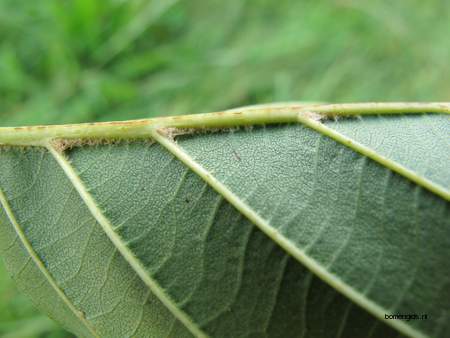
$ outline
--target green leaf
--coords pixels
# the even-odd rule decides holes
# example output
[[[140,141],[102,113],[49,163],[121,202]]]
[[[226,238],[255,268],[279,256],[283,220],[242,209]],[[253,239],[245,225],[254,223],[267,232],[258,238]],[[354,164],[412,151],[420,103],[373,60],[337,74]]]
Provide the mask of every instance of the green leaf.
[[[22,128],[0,128],[0,202],[0,247],[8,269],[20,288],[31,297],[37,306],[80,337],[397,337],[446,337],[450,335],[450,194],[449,121],[447,104],[398,104],[296,105],[292,104],[246,108],[219,113],[112,123]],[[416,320],[387,319],[392,314],[427,316]]]

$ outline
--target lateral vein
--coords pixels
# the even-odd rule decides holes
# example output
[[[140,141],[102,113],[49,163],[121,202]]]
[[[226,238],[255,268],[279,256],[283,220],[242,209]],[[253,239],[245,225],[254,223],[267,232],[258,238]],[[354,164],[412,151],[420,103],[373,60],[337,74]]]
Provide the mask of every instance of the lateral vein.
[[[385,322],[404,334],[420,338],[425,338],[426,335],[401,321],[390,321],[384,318],[389,311],[369,299],[364,295],[347,284],[335,275],[331,273],[277,230],[246,203],[242,200],[224,184],[220,181],[210,172],[197,162],[175,142],[165,135],[163,131],[153,129],[149,132],[154,139],[194,172],[238,210],[262,231],[278,244],[278,245],[304,265],[312,272],[339,292],[343,294],[379,319]]]
[[[58,285],[56,281],[50,273],[38,255],[34,250],[17,220],[2,189],[0,187],[0,203],[3,207],[9,220],[13,226],[16,233],[23,245],[25,249],[37,267],[60,298],[94,337],[100,337],[95,331],[94,327],[91,324],[85,317],[80,310],[78,310]]]
[[[331,138],[351,149],[379,163],[384,167],[410,180],[426,189],[444,199],[450,202],[450,191],[428,179],[418,174],[412,170],[382,155],[373,149],[362,144],[349,137],[342,134],[327,126],[322,123],[306,117],[300,113],[298,116],[298,121],[303,124],[321,134]]]
[[[128,263],[143,281],[157,297],[169,310],[176,318],[182,322],[191,333],[200,338],[206,338],[208,337],[192,320],[187,314],[178,308],[174,302],[148,273],[143,265],[126,245],[123,240],[114,230],[112,225],[107,217],[103,213],[92,196],[88,191],[84,184],[67,158],[49,143],[46,146],[79,194],[93,216],[101,226],[103,230],[114,245]]]

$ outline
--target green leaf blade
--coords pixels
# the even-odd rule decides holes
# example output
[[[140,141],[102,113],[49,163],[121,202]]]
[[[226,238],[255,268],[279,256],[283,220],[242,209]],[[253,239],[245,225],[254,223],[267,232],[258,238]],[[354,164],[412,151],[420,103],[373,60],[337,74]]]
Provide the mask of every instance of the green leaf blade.
[[[400,112],[448,111],[447,104],[371,104],[256,107],[212,114],[118,123],[30,128],[0,128],[0,141],[10,145],[0,147],[0,185],[3,209],[0,214],[0,242],[8,267],[39,306],[79,336],[136,337],[328,337],[330,332],[343,337],[367,337],[382,336],[445,337],[450,334],[449,315],[450,204],[448,200],[448,116],[438,114],[401,116]],[[427,320],[386,320],[385,314],[427,314]],[[364,118],[325,119],[325,115],[358,115],[359,111]],[[48,303],[39,298],[40,287],[52,299]],[[371,113],[388,114],[391,109],[395,115],[367,116]],[[29,281],[41,281],[38,289]]]
[[[446,289],[433,283],[434,279],[449,280],[447,257],[442,255],[450,245],[446,234],[450,226],[450,210],[448,202],[412,183],[407,179],[337,143],[302,127],[263,127],[255,137],[255,130],[229,133],[224,137],[215,134],[199,137],[185,136],[177,139],[178,145],[217,178],[254,210],[272,225],[286,239],[298,249],[300,255],[304,252],[334,277],[357,290],[354,300],[361,296],[359,304],[371,309],[371,299],[387,313],[416,313],[418,308],[431,315],[436,320],[414,321],[410,325],[424,325],[418,330],[430,331],[439,330],[448,331],[447,324],[443,324],[448,315],[446,309],[432,306],[448,296]],[[411,299],[401,299],[405,288],[409,291]],[[362,262],[355,263],[353,257],[359,257]],[[252,175],[254,168],[258,168],[258,175]],[[425,291],[422,285],[428,285]]]
[[[378,153],[400,164],[421,176],[441,186],[450,193],[450,176],[447,171],[450,166],[450,141],[449,137],[450,117],[444,114],[416,114],[418,115],[388,116],[364,116],[357,119],[339,118],[335,121],[331,119],[325,121],[325,125],[356,141],[373,149]]]
[[[32,280],[38,280],[44,289],[48,289],[48,282],[42,279],[42,273],[32,266],[33,271],[28,273],[33,279],[27,280],[21,279],[22,289],[33,298],[40,308],[45,307],[45,311],[71,331],[82,337],[100,336],[121,337],[134,333],[139,336],[158,335],[177,329],[181,336],[189,336],[184,327],[178,328],[179,324],[166,308],[151,294],[113,246],[82,202],[73,187],[48,151],[44,149],[11,150],[2,150],[0,166],[2,171],[11,173],[0,178],[0,185],[3,189],[18,222],[24,230],[25,235],[31,246],[43,263],[46,270],[76,310],[77,315],[86,322],[90,329],[86,329],[85,325],[74,320],[73,316],[64,304],[53,306],[59,297],[46,294],[49,300],[42,299],[35,289]],[[11,255],[6,255],[5,261],[10,270],[21,270],[21,263]],[[12,233],[4,242],[4,247],[17,240]],[[2,228],[11,232],[11,227],[7,228],[7,222],[1,221]]]
[[[285,332],[304,332],[312,337],[321,335],[322,323],[328,311],[330,317],[339,319],[329,325],[331,330],[337,331],[341,328],[357,335],[362,335],[378,321],[358,307],[353,308],[351,303],[300,265],[259,230],[199,177],[159,145],[150,145],[142,143],[123,143],[119,145],[76,148],[68,153],[68,158],[91,194],[121,239],[143,265],[149,274],[180,309],[206,334],[213,337],[276,336],[284,325]],[[308,323],[302,321],[303,312],[311,306],[308,300],[310,283],[321,292],[314,301],[324,304],[324,312],[311,310]],[[380,329],[387,336],[395,336],[395,332],[381,325]],[[352,329],[351,322],[357,317],[360,323],[359,329]],[[105,178],[105,168],[109,168],[109,177]],[[290,296],[292,305],[285,306]],[[283,300],[278,299],[278,294],[284,294]],[[277,317],[285,320],[272,320]]]
[[[6,264],[6,269],[15,281],[18,288],[32,299],[35,306],[39,309],[47,314],[69,330],[73,332],[77,332],[84,337],[92,337],[92,333],[81,323],[75,314],[71,311],[60,297],[46,280],[42,273],[33,262],[15,233],[13,225],[8,218],[4,210],[0,208],[0,244],[2,256],[6,256],[9,258],[4,260]]]

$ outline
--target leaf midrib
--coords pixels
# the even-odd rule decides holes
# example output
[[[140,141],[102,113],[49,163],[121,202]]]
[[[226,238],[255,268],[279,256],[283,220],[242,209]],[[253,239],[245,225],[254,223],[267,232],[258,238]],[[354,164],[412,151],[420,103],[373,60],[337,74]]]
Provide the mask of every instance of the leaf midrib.
[[[84,139],[88,144],[107,140],[147,139],[157,129],[185,128],[201,129],[206,128],[260,124],[283,123],[301,123],[312,129],[341,143],[353,150],[360,153],[432,192],[445,200],[450,201],[450,190],[424,177],[412,170],[345,135],[321,123],[317,118],[379,114],[414,114],[427,112],[436,113],[450,114],[450,103],[372,103],[307,105],[293,104],[288,104],[278,107],[240,108],[222,112],[192,115],[162,117],[141,120],[117,122],[105,122],[73,125],[22,127],[0,127],[0,145],[25,146],[45,146],[52,143],[56,144],[61,140],[73,141],[82,145]]]

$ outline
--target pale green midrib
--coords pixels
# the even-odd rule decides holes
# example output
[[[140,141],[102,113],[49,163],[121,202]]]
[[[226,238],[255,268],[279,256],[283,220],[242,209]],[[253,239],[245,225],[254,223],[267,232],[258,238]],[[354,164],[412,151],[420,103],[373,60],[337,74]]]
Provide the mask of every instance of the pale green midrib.
[[[143,265],[125,244],[121,237],[115,232],[110,222],[100,209],[92,196],[88,191],[84,184],[66,157],[55,149],[51,144],[47,144],[47,148],[53,156],[70,181],[86,205],[93,216],[100,225],[105,233],[124,258],[156,297],[160,300],[177,319],[184,324],[189,331],[195,336],[201,338],[208,338],[208,335],[199,328],[186,313],[179,309],[175,303],[148,273]]]
[[[43,126],[10,128],[0,128],[0,144],[42,146],[59,140],[82,139],[120,139],[147,138],[152,131],[163,128],[210,128],[220,126],[235,126],[251,124],[288,123],[300,122],[317,131],[372,159],[393,171],[405,177],[450,202],[450,190],[445,188],[371,149],[319,122],[315,119],[326,116],[411,113],[413,114],[426,112],[450,114],[450,103],[436,103],[364,103],[342,104],[288,104],[281,106],[240,108],[223,112],[181,116],[173,116],[142,120],[118,122],[96,123],[56,126]]]
[[[1,188],[0,189],[0,202],[9,220],[13,226],[16,233],[28,254],[32,259],[38,269],[44,276],[46,280],[63,302],[89,332],[94,337],[100,337],[95,331],[95,329],[85,317],[81,311],[77,309],[59,286],[56,281],[47,269],[44,264],[31,245],[26,236],[22,228],[15,217],[14,213],[11,208],[7,199]]]
[[[440,103],[364,103],[342,104],[290,104],[272,107],[251,107],[213,113],[178,116],[172,116],[130,121],[90,123],[70,125],[38,126],[28,127],[0,127],[0,145],[44,146],[50,141],[57,139],[110,139],[117,138],[121,139],[142,138],[147,137],[149,129],[170,128],[211,128],[232,127],[242,125],[250,125],[276,123],[298,122],[297,118],[299,113],[307,114],[313,112],[317,113],[324,117],[331,116],[339,116],[381,114],[403,114],[432,113],[441,113],[450,114],[450,101]]]
[[[179,146],[161,132],[156,130],[152,130],[151,134],[154,139],[187,166],[222,196],[261,230],[287,252],[294,257],[320,278],[335,289],[365,309],[379,319],[385,322],[399,331],[404,334],[413,337],[423,338],[429,337],[422,332],[405,324],[403,321],[394,321],[385,319],[384,315],[390,311],[382,307],[372,301],[362,294],[328,271],[316,261],[301,250],[297,246],[271,226],[268,222],[259,215],[248,205],[209,172],[197,162]]]

